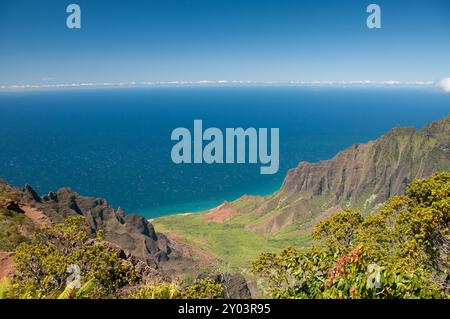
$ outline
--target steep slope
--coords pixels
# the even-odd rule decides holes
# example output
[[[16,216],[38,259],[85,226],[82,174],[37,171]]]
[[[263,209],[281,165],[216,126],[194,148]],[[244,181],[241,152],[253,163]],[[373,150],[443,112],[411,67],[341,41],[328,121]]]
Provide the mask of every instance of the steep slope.
[[[271,233],[294,224],[300,224],[305,227],[322,215],[338,208],[350,206],[365,211],[369,211],[393,195],[402,194],[407,184],[412,180],[428,176],[439,170],[450,170],[450,115],[443,119],[432,123],[419,131],[412,127],[396,127],[378,139],[364,144],[356,144],[342,151],[331,159],[313,163],[301,162],[296,168],[289,170],[280,190],[255,207],[240,209],[241,214],[250,213],[254,215],[258,221],[251,224],[247,228],[265,233]],[[240,206],[241,198],[232,206]]]

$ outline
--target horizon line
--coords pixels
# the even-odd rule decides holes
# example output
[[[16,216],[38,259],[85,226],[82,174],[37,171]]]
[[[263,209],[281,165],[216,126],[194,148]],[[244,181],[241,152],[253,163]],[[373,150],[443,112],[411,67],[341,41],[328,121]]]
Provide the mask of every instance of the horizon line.
[[[139,82],[135,81],[123,82],[91,82],[69,83],[41,84],[24,84],[0,85],[0,90],[16,90],[39,89],[56,89],[79,88],[109,88],[132,87],[152,87],[183,86],[225,86],[229,85],[258,86],[336,86],[340,87],[357,86],[386,86],[390,87],[395,86],[414,86],[423,87],[438,86],[439,83],[432,81],[408,81],[386,80],[381,81],[371,80],[348,80],[332,81],[326,80],[304,81],[263,81],[241,80],[208,80],[192,81],[176,80],[174,81],[145,81]]]

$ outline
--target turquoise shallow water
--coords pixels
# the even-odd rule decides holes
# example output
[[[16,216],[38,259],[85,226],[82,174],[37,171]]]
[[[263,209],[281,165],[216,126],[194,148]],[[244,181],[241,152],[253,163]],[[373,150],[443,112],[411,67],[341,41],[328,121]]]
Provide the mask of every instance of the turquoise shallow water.
[[[226,200],[232,200],[243,194],[265,194],[275,191],[281,184],[288,169],[297,165],[300,160],[315,161],[331,158],[338,152],[354,143],[363,142],[376,138],[398,124],[420,127],[450,113],[450,95],[432,89],[328,88],[266,87],[185,87],[179,88],[72,90],[21,92],[0,92],[0,177],[15,185],[31,184],[42,194],[67,185],[81,194],[106,198],[115,207],[121,206],[126,212],[137,212],[151,217],[210,208]],[[174,165],[170,157],[171,143],[170,135],[173,129],[180,126],[192,128],[194,119],[202,119],[205,127],[280,127],[280,171],[274,175],[259,175],[259,165],[215,164]]]

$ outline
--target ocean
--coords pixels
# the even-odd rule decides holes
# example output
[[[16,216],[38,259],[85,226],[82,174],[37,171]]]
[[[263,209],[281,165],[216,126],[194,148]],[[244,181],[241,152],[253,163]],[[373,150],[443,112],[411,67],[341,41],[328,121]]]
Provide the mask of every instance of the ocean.
[[[316,161],[328,159],[350,145],[375,139],[396,125],[421,127],[450,113],[450,95],[431,88],[371,88],[289,87],[250,87],[182,87],[95,89],[66,89],[47,91],[0,92],[0,177],[15,186],[32,185],[40,195],[67,186],[85,196],[103,197],[116,208],[120,207],[127,213],[138,213],[150,218],[169,214],[209,209],[226,200],[233,200],[244,194],[266,195],[277,190],[281,185],[287,170],[296,166],[301,161]],[[170,138],[172,130],[177,127],[193,128],[194,119],[202,119],[204,127],[233,128],[237,127],[280,128],[280,169],[276,175],[260,175],[260,164],[191,164],[177,165],[172,162],[170,152],[174,143]]]

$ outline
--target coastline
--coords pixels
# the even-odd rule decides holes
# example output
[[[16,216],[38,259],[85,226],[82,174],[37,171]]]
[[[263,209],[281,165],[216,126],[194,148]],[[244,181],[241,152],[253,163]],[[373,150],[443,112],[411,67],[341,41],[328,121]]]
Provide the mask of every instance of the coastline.
[[[222,198],[218,199],[200,201],[188,202],[170,205],[161,206],[161,208],[149,210],[147,209],[135,212],[138,214],[144,216],[148,220],[152,220],[168,216],[185,215],[189,215],[206,211],[213,209],[221,205],[225,202],[232,202],[244,196],[267,196],[276,192],[281,188],[281,184],[277,183],[272,183],[272,184],[254,188],[244,193],[231,194]]]

